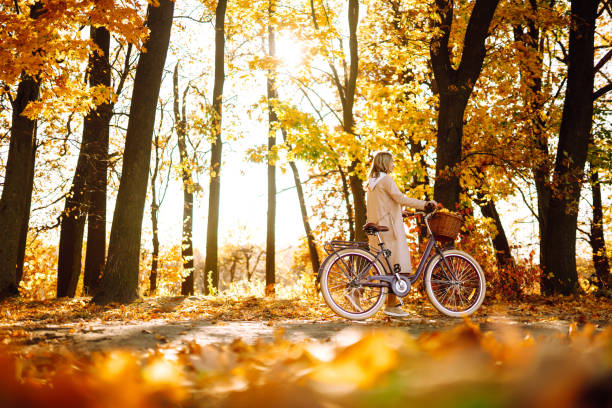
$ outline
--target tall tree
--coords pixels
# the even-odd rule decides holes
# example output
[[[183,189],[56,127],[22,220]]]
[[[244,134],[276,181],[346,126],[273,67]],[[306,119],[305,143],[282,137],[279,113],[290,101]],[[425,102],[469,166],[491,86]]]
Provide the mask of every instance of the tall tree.
[[[353,109],[355,98],[356,88],[356,84],[358,73],[358,52],[357,29],[359,18],[359,0],[349,0],[348,9],[349,37],[350,67],[344,91],[343,112],[343,125],[344,131],[355,136],[354,127],[354,118]],[[367,216],[366,213],[365,192],[362,181],[358,173],[358,168],[360,164],[359,160],[354,158],[349,167],[349,180],[351,191],[353,196],[355,229],[355,239],[361,241],[365,241],[366,237],[365,233],[361,227],[365,225]]]
[[[159,135],[155,133],[154,137],[155,155],[154,166],[150,176],[151,182],[151,209],[152,237],[152,250],[151,271],[149,277],[149,295],[155,295],[157,284],[158,271],[159,249],[158,217],[159,213],[159,200],[157,196],[157,181],[159,173],[160,163],[160,146]]]
[[[610,273],[610,267],[607,255],[604,233],[603,214],[602,206],[601,187],[598,172],[591,167],[590,182],[592,193],[593,218],[591,224],[590,241],[593,252],[593,263],[597,279],[597,285],[600,290],[608,289],[612,284],[612,276]]]
[[[23,271],[29,224],[29,216],[31,205],[32,193],[27,197],[27,201],[25,205],[25,210],[24,217],[26,217],[26,221],[22,223],[19,241],[16,275],[16,285],[19,286],[23,276]],[[27,189],[33,190],[35,157],[37,148],[35,144],[32,154],[30,171],[25,185]],[[36,139],[37,126],[35,122],[34,134]]]
[[[495,252],[498,268],[501,272],[506,267],[514,265],[514,259],[512,256],[509,243],[499,214],[495,205],[495,202],[491,199],[486,199],[484,195],[480,195],[475,201],[479,206],[484,217],[491,218],[495,224],[496,230],[496,235],[493,237],[492,242]]]
[[[434,187],[434,199],[452,210],[458,202],[460,193],[459,176],[456,167],[461,162],[462,154],[463,124],[465,110],[474,86],[480,74],[486,53],[485,42],[489,32],[489,27],[499,0],[476,0],[469,19],[463,43],[463,50],[458,68],[453,66],[453,58],[449,42],[451,34],[454,10],[453,0],[436,0],[435,5],[440,18],[434,24],[441,32],[430,42],[430,53],[437,91],[439,96],[438,127],[436,150],[436,179]]]
[[[221,130],[222,120],[222,106],[223,88],[225,76],[224,67],[225,45],[225,34],[224,29],[227,0],[219,0],[216,8],[215,17],[215,68],[213,94],[213,116],[212,125],[215,138],[211,147],[211,160],[210,171],[208,220],[207,229],[206,256],[204,269],[205,277],[205,293],[210,295],[211,289],[217,290],[219,282],[218,257],[218,233],[220,190],[220,181],[222,146]]]
[[[98,284],[105,260],[106,252],[106,201],[110,120],[113,114],[114,103],[107,99],[96,106],[87,113],[84,122],[81,146],[71,188],[66,198],[64,210],[60,217],[61,226],[59,247],[57,297],[74,296],[80,272],[85,219],[88,227],[83,287],[84,293],[93,294]],[[103,86],[110,90],[111,85],[110,46],[110,33],[107,28],[91,26],[90,36],[98,49],[90,53],[87,75],[91,88]],[[116,93],[120,94],[130,69],[129,62],[132,46],[128,44],[124,69],[120,76]],[[99,2],[96,7],[101,7]]]
[[[92,234],[88,236],[87,252],[90,256],[89,269],[84,285],[86,291],[90,292],[95,288],[103,265],[106,245],[106,157],[108,150],[109,125],[112,113],[110,100],[98,105],[87,114],[84,122],[81,146],[71,188],[66,198],[64,210],[60,216],[61,224],[58,263],[57,297],[74,297],[82,263],[81,261],[85,220],[89,211],[89,202],[95,203],[95,209],[89,220],[89,229]],[[91,37],[99,50],[92,52],[89,59],[88,74],[90,87],[103,86],[110,87],[111,76],[109,60],[110,34],[105,27],[91,27]],[[92,184],[95,179],[96,189],[92,192]]]
[[[275,291],[276,249],[275,233],[276,219],[276,156],[275,152],[277,125],[278,127],[278,118],[273,106],[273,102],[278,99],[275,78],[276,74],[275,69],[269,68],[267,74],[268,123],[269,124],[268,135],[267,174],[267,223],[266,246],[266,263],[265,267],[266,283],[266,295],[274,295]],[[268,9],[268,57],[272,59],[276,58],[275,33],[274,22],[275,0],[269,0]]]
[[[342,109],[342,117],[340,121],[344,132],[356,138],[354,127],[355,123],[353,110],[355,99],[357,79],[359,71],[359,61],[357,31],[359,19],[359,0],[348,0],[349,53],[350,60],[347,68],[346,60],[341,61],[344,69],[344,78],[340,79],[339,70],[334,64],[333,59],[327,51],[323,53],[330,68],[329,76],[338,93]],[[345,173],[341,168],[345,192],[349,187],[353,200],[352,206],[348,199],[347,206],[351,239],[366,240],[366,234],[360,227],[366,223],[366,214],[365,191],[359,173],[361,164],[358,157],[350,157],[351,161],[347,170],[349,180],[344,179]],[[310,5],[312,18],[314,27],[317,32],[321,32],[314,1],[310,0]],[[329,14],[322,4],[325,19],[329,24]]]
[[[544,294],[568,294],[578,292],[579,288],[575,257],[578,204],[589,142],[591,138],[591,130],[593,115],[594,59],[594,33],[599,0],[571,0],[571,21],[569,38],[567,88],[563,110],[556,157],[552,178],[552,193],[546,217],[546,239],[543,243],[544,259],[541,286]]]
[[[148,5],[147,24],[151,34],[145,44],[146,53],[141,54],[136,71],[127,131],[122,173],[113,220],[107,260],[99,287],[93,300],[99,304],[114,302],[129,302],[138,296],[138,278],[142,222],[150,162],[153,130],[161,80],[169,42],[174,9],[174,2],[170,0],[160,0],[158,6]]]
[[[314,276],[318,273],[320,265],[320,261],[316,245],[314,234],[311,227],[306,204],[305,197],[299,172],[295,161],[290,160],[289,163],[293,175],[299,202],[302,221],[306,236]],[[287,143],[287,133],[285,129],[281,127],[281,134],[282,132],[284,142]]]
[[[84,292],[91,294],[95,292],[104,266],[106,254],[106,214],[108,157],[109,143],[109,133],[113,104],[109,100],[97,106],[85,119],[85,125],[91,128],[92,133],[97,133],[92,139],[90,150],[91,157],[88,178],[88,192],[89,196],[87,242],[84,275]],[[91,27],[91,35],[96,45],[101,49],[103,53],[93,53],[90,74],[90,83],[91,87],[102,85],[110,88],[111,84],[110,49],[110,32],[103,27]],[[120,92],[129,70],[129,59],[132,45],[128,45],[124,70],[116,93]]]
[[[192,235],[193,229],[193,216],[194,182],[193,184],[191,165],[187,149],[187,129],[186,106],[186,98],[189,86],[185,87],[182,97],[182,104],[180,100],[178,78],[178,69],[179,65],[177,62],[173,76],[173,88],[174,100],[173,107],[175,119],[175,125],[178,141],[179,152],[181,161],[180,166],[181,177],[183,186],[183,210],[181,252],[183,264],[183,271],[187,273],[181,285],[181,295],[192,295],[194,292],[194,264]]]
[[[18,294],[17,270],[22,270],[22,266],[18,265],[20,249],[25,247],[26,234],[29,215],[32,190],[36,139],[36,121],[23,114],[27,106],[32,102],[38,99],[40,84],[38,76],[23,72],[17,90],[17,96],[11,101],[12,109],[12,120],[10,134],[9,150],[7,159],[3,190],[0,199],[0,235],[4,241],[0,248],[0,299]],[[29,19],[36,19],[45,11],[41,2],[36,2],[30,8]]]
[[[534,182],[536,188],[537,202],[537,217],[540,235],[540,265],[544,265],[544,255],[547,229],[546,227],[548,208],[551,196],[550,175],[551,166],[547,135],[545,130],[546,124],[543,119],[543,114],[545,98],[542,93],[543,77],[543,52],[545,42],[541,40],[543,36],[535,18],[538,11],[538,2],[534,0],[529,0],[525,27],[518,25],[514,26],[514,39],[523,46],[519,49],[519,62],[521,69],[521,79],[526,85],[527,91],[524,96],[524,104],[529,113],[528,126],[534,142],[535,154],[530,157]]]

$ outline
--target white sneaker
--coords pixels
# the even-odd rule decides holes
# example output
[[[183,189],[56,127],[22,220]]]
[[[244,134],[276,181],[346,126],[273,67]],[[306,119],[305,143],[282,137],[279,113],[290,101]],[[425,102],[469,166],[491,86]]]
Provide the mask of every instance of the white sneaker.
[[[387,315],[394,317],[403,317],[408,316],[411,314],[410,313],[403,310],[398,306],[394,306],[392,307],[385,307],[384,312]]]
[[[360,296],[359,289],[354,289],[349,293],[345,293],[345,296],[349,301],[350,302],[357,312],[363,312],[363,310],[360,304]]]

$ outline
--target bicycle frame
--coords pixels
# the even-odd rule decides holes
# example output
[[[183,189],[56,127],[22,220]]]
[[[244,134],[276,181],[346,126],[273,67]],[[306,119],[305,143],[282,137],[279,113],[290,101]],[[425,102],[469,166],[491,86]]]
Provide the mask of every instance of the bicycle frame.
[[[433,212],[424,216],[424,218],[428,233],[428,241],[425,249],[420,259],[416,272],[410,275],[403,275],[404,278],[408,279],[411,285],[415,283],[421,276],[433,258],[429,258],[433,250],[442,257],[444,265],[452,275],[452,271],[445,258],[441,247],[437,242],[429,226],[428,219],[436,212]],[[398,274],[391,273],[392,267],[389,260],[390,254],[389,250],[384,247],[384,243],[380,237],[380,233],[376,232],[381,250],[375,254],[375,260],[369,264],[371,265],[376,262],[382,263],[379,257],[382,255],[386,262],[387,272],[391,272],[385,275],[369,276],[365,278],[369,282],[360,283],[360,285],[368,287],[389,287]],[[369,268],[365,269],[358,273],[351,282],[363,279],[363,275]],[[376,280],[384,282],[382,283],[371,282]]]

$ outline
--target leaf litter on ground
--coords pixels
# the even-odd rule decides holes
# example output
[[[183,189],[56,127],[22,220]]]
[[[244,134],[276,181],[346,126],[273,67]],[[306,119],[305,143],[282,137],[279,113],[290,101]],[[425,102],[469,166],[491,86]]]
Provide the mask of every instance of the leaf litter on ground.
[[[0,304],[0,339],[4,345],[0,352],[0,406],[5,407],[121,407],[195,407],[274,406],[319,407],[341,406],[370,407],[416,404],[431,406],[534,406],[541,407],[612,406],[612,329],[609,325],[612,308],[605,300],[587,297],[558,299],[534,298],[524,303],[497,302],[487,305],[471,320],[467,319],[452,329],[438,330],[437,322],[442,318],[422,299],[415,298],[407,308],[422,320],[431,322],[431,330],[414,337],[396,326],[410,323],[390,322],[379,313],[371,330],[345,329],[328,341],[288,341],[279,328],[273,341],[249,343],[239,339],[227,343],[201,344],[196,339],[180,344],[169,344],[163,336],[152,332],[141,335],[157,336],[158,346],[144,350],[109,350],[86,352],[61,348],[61,338],[42,338],[36,348],[26,347],[39,328],[56,326],[69,331],[88,331],[88,324],[160,319],[169,324],[178,320],[203,319],[223,325],[225,321],[264,320],[271,323],[295,319],[314,322],[337,320],[317,298],[289,299],[175,297],[171,298],[148,298],[130,305],[94,306],[86,299],[67,299],[33,302],[13,299]],[[496,333],[481,329],[490,317],[499,315],[524,320],[573,320],[566,332],[541,337],[510,326]]]

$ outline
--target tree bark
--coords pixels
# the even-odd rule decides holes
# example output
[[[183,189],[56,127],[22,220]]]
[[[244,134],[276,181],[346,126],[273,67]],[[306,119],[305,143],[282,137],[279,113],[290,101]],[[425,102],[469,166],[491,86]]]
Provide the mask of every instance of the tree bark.
[[[168,48],[174,8],[174,2],[169,0],[159,0],[159,7],[149,6],[147,22],[151,34],[145,44],[146,53],[141,54],[136,71],[129,118],[121,179],[111,231],[108,256],[102,278],[94,300],[98,304],[105,304],[111,302],[129,302],[138,297],[138,278],[142,222],[150,162],[153,129],[162,74]]]
[[[18,265],[19,254],[21,245],[25,248],[23,229],[25,224],[27,229],[29,207],[32,191],[30,180],[34,166],[35,132],[35,121],[23,116],[22,114],[27,105],[38,98],[39,86],[38,80],[24,73],[18,87],[16,99],[12,102],[12,117],[11,134],[3,189],[0,201],[0,235],[3,239],[3,243],[0,247],[0,299],[18,294],[17,285],[17,270],[23,268]]]
[[[36,142],[36,121],[22,115],[29,103],[38,99],[40,84],[37,77],[22,73],[16,97],[11,103],[12,107],[12,122],[10,132],[9,150],[6,165],[4,184],[0,201],[0,235],[4,241],[0,248],[0,299],[12,296],[18,295],[17,271],[22,270],[23,266],[18,264],[21,248],[25,251],[25,242],[20,242],[26,239],[27,234],[23,234],[24,224],[27,232],[27,224],[29,220],[29,203],[31,199],[32,189],[29,180],[34,167],[34,154]],[[36,2],[30,9],[30,18],[37,19],[43,12],[42,2]]]
[[[151,272],[149,278],[149,293],[151,296],[155,295],[157,284],[158,271],[159,249],[158,221],[158,213],[159,209],[157,205],[152,204],[151,207],[152,235],[152,247],[153,245],[152,255]],[[156,188],[153,185],[152,188]]]
[[[347,181],[346,174],[341,166],[339,164],[338,168],[342,183],[342,190],[344,198],[346,208],[349,227],[349,240],[351,241],[355,240],[355,225],[353,213],[353,209],[350,198],[349,188],[349,184]]]
[[[151,272],[149,276],[149,293],[152,297],[155,293],[157,286],[159,250],[158,219],[159,209],[159,205],[157,197],[157,179],[159,171],[160,162],[159,143],[159,138],[156,133],[154,137],[155,154],[154,167],[151,176],[151,212],[152,234],[152,253]]]
[[[546,216],[551,197],[549,151],[545,129],[546,125],[540,114],[544,108],[544,98],[542,94],[542,54],[543,44],[540,40],[540,30],[531,16],[537,14],[538,6],[537,0],[529,0],[532,13],[526,13],[527,17],[526,33],[523,26],[515,26],[514,31],[514,40],[522,43],[524,49],[519,49],[519,60],[524,61],[529,61],[533,52],[536,56],[536,65],[521,64],[521,76],[528,90],[524,98],[525,111],[528,116],[529,126],[532,133],[537,155],[531,158],[533,165],[532,173],[536,189],[538,213],[538,223],[540,235],[540,265],[544,265],[544,259],[546,236]]]
[[[594,73],[594,36],[597,7],[600,0],[571,0],[571,24],[569,40],[567,88],[559,136],[558,146],[553,175],[553,192],[546,217],[546,240],[544,250],[544,261],[541,288],[544,294],[568,294],[580,292],[576,267],[575,251],[578,204],[592,125]]]
[[[192,173],[187,150],[186,105],[185,99],[188,87],[183,94],[182,109],[182,115],[181,115],[178,80],[178,62],[175,67],[173,78],[174,102],[174,111],[180,158],[181,158],[181,175],[183,186],[183,193],[184,197],[183,208],[181,251],[183,265],[183,269],[187,274],[184,278],[181,284],[181,294],[185,296],[194,295],[194,264],[192,235],[193,231],[193,186]]]
[[[438,131],[436,149],[436,178],[434,188],[434,199],[450,209],[455,209],[459,201],[460,185],[457,167],[461,161],[463,126],[463,116],[471,93],[481,71],[486,52],[485,44],[490,24],[499,0],[476,0],[468,24],[464,40],[463,52],[459,66],[455,69],[452,65],[449,44],[453,14],[453,0],[436,0],[440,21],[435,24],[441,31],[441,35],[431,40],[430,53],[434,75],[439,96]]]
[[[66,198],[65,206],[61,218],[58,264],[57,297],[74,297],[81,269],[84,227],[88,212],[90,216],[88,221],[89,227],[86,262],[86,270],[84,278],[84,292],[91,293],[95,289],[104,263],[106,234],[106,162],[107,158],[109,125],[112,113],[110,101],[94,107],[85,117],[81,147],[70,192]],[[89,82],[91,87],[102,85],[110,87],[111,76],[109,62],[110,34],[104,27],[90,27],[91,37],[103,54],[96,52],[90,55],[88,67]],[[90,204],[94,204],[95,208],[91,209]]]
[[[17,270],[22,270],[23,266],[18,263],[22,247],[25,252],[25,241],[27,234],[27,227],[29,216],[29,205],[32,193],[32,173],[34,168],[35,146],[35,121],[21,115],[28,104],[38,98],[39,86],[38,80],[24,73],[18,87],[17,96],[12,103],[13,110],[10,142],[4,184],[0,201],[0,234],[3,238],[3,243],[0,247],[0,299],[18,294]],[[26,234],[22,234],[25,228]]]
[[[218,233],[220,190],[220,179],[222,148],[221,130],[222,120],[222,106],[223,88],[225,76],[224,71],[224,48],[225,44],[224,25],[227,0],[219,0],[216,8],[215,19],[215,74],[213,94],[213,118],[212,122],[215,139],[211,147],[211,156],[208,218],[207,231],[206,256],[204,269],[205,275],[205,294],[211,294],[211,289],[214,291],[218,290],[219,282],[218,257]]]
[[[88,154],[85,140],[83,140],[81,146],[80,153],[71,189],[66,198],[65,208],[61,216],[61,226],[59,246],[58,263],[57,290],[56,294],[58,298],[63,297],[74,297],[81,268],[81,263],[84,227],[87,211],[85,207],[88,197],[86,193],[86,180]]]
[[[24,211],[24,221],[22,224],[19,241],[16,275],[16,284],[18,288],[23,277],[23,271],[29,224],[29,219],[32,194],[28,194]],[[36,146],[34,146],[30,163],[28,178],[24,187],[26,190],[33,191],[33,184],[35,169]],[[36,137],[37,127],[35,122],[34,134]]]
[[[109,138],[109,128],[112,115],[112,105],[110,101],[98,106],[86,116],[85,125],[92,133],[90,149],[90,162],[88,180],[89,205],[87,222],[88,226],[83,288],[85,293],[93,294],[97,288],[104,266],[106,254],[106,203]],[[102,85],[110,88],[111,84],[110,49],[110,34],[105,27],[91,27],[91,35],[95,43],[102,50],[103,56],[97,53],[93,55],[90,73],[90,87]]]
[[[484,217],[490,218],[494,221],[497,231],[497,233],[492,241],[495,252],[497,264],[500,271],[509,266],[514,266],[514,261],[506,234],[498,212],[495,205],[494,201],[485,199],[481,195],[476,201]]]
[[[590,242],[592,247],[593,257],[593,263],[597,278],[597,285],[600,290],[610,288],[612,277],[610,274],[610,268],[608,260],[604,235],[601,187],[599,180],[598,172],[592,169],[591,170],[590,182],[592,191],[593,211],[593,217],[591,227],[591,231]]]
[[[269,118],[268,141],[267,172],[267,223],[266,246],[266,260],[265,269],[266,281],[265,292],[266,296],[274,296],[275,292],[275,273],[276,265],[275,261],[276,247],[275,235],[276,207],[276,168],[275,163],[274,150],[276,143],[276,135],[278,122],[278,118],[274,108],[274,103],[278,98],[275,81],[275,69],[269,69],[267,75],[268,120]],[[274,0],[270,0],[268,11],[268,56],[272,59],[276,58],[275,35],[273,24],[273,15],[275,10]]]
[[[358,74],[358,54],[357,27],[359,19],[359,0],[349,0],[348,9],[349,37],[350,66],[344,94],[345,98],[343,106],[343,123],[344,131],[354,136],[354,118],[353,111],[356,89],[356,82]],[[354,158],[349,167],[349,182],[353,198],[354,212],[355,239],[359,241],[366,241],[366,235],[362,228],[365,225],[367,216],[365,197],[365,191],[363,185],[363,181],[356,172],[360,163],[358,159]]]
[[[292,171],[298,197],[303,225],[307,239],[308,248],[314,275],[318,273],[320,265],[320,261],[313,233],[309,220],[308,211],[305,202],[305,197],[298,169],[294,161],[289,161],[289,164]],[[286,129],[281,128],[281,134],[283,135],[283,139],[286,144],[287,140]]]

